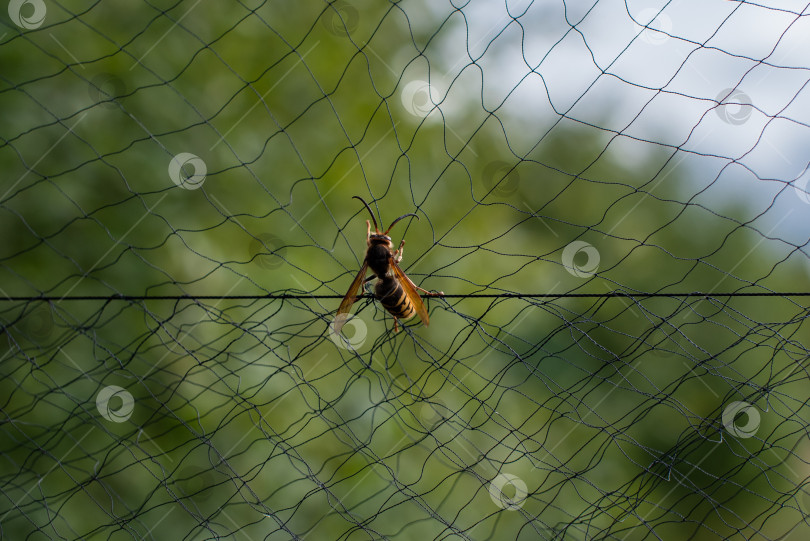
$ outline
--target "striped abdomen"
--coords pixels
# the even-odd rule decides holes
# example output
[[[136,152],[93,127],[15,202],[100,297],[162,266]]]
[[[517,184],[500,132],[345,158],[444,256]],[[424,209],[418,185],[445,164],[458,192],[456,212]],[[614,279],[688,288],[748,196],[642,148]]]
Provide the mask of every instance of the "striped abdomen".
[[[381,302],[388,312],[392,314],[396,318],[404,320],[413,317],[415,313],[415,309],[413,305],[398,281],[392,277],[387,276],[378,280],[375,286],[375,296]]]

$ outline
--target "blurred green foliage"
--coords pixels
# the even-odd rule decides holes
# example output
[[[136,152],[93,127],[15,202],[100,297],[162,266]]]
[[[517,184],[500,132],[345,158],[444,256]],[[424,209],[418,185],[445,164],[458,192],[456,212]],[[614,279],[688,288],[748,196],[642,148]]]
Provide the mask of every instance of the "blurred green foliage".
[[[702,539],[807,535],[807,389],[806,310],[800,299],[774,298],[450,298],[429,300],[431,324],[393,333],[391,319],[377,302],[359,300],[347,330],[353,349],[328,332],[339,299],[291,299],[3,302],[2,530],[7,539],[205,539],[240,535],[253,539],[469,538],[474,539]],[[464,24],[459,13],[424,2],[303,2],[48,3],[44,26],[24,31],[11,24],[0,40],[3,194],[0,198],[0,289],[5,296],[344,294],[363,259],[366,212],[352,196],[370,200],[383,228],[404,212],[419,214],[393,229],[394,242],[407,238],[403,268],[420,286],[450,294],[808,290],[804,254],[767,238],[740,204],[696,204],[696,171],[678,165],[681,152],[558,116],[519,116],[482,99],[498,75],[469,61],[447,57],[442,43]],[[731,437],[721,421],[725,406],[740,399],[752,403],[762,417],[754,438]],[[121,423],[106,419],[95,401],[101,388],[118,385],[135,398],[131,416]],[[528,491],[518,510],[505,509],[489,495],[492,481],[505,472],[521,478]],[[177,183],[167,173],[172,157],[187,152],[202,158],[207,174],[198,190],[176,184],[200,171],[186,164]],[[566,264],[562,253],[575,240],[594,247],[599,265],[579,277],[568,269],[595,263],[581,250]],[[427,81],[443,92],[431,103]]]

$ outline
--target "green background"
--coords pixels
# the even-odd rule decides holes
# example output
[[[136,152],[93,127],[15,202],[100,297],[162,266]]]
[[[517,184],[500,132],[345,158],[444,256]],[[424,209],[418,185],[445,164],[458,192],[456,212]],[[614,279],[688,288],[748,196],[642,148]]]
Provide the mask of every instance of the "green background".
[[[462,9],[425,2],[46,2],[47,16],[39,28],[22,29],[8,17],[0,43],[0,164],[3,174],[0,202],[0,293],[23,300],[2,300],[0,519],[2,539],[633,539],[804,538],[808,533],[808,365],[805,297],[727,297],[723,292],[808,291],[806,252],[763,224],[756,204],[732,196],[701,197],[722,174],[690,166],[689,154],[661,132],[632,138],[614,126],[607,110],[596,124],[552,107],[541,67],[529,69],[513,93],[499,92],[497,62],[520,60],[519,48],[498,47],[498,30],[576,34],[562,19],[507,19],[490,34],[471,34]],[[417,213],[391,231],[395,243],[407,239],[402,267],[419,286],[453,295],[512,293],[531,297],[429,299],[430,327],[413,320],[399,333],[380,303],[361,299],[346,330],[350,345],[328,331],[338,303],[363,261],[366,212],[353,195],[369,200],[384,228],[401,213]],[[207,167],[201,187],[183,190],[169,175],[170,161],[181,152],[198,156]],[[111,385],[133,396],[132,412],[121,423],[104,417],[96,398]],[[749,438],[724,425],[723,412],[736,401],[747,401],[759,417]],[[246,295],[245,299],[77,300],[62,297]],[[565,264],[563,250],[577,240],[594,247],[599,266],[582,277],[570,270],[595,264],[583,251]],[[501,475],[523,482],[503,489],[515,510],[490,496]],[[614,291],[629,297],[557,297],[553,295]],[[636,292],[711,294],[647,298]],[[756,422],[751,413],[736,417],[736,427]],[[119,396],[108,403],[113,412],[127,406]],[[712,119],[718,103],[700,102]],[[786,182],[778,196],[797,198]],[[201,172],[186,164],[182,178]]]

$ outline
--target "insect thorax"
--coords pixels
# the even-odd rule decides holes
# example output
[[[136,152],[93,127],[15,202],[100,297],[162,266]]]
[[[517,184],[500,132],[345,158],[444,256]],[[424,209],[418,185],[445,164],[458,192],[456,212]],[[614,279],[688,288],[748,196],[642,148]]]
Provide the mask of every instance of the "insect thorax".
[[[369,268],[378,276],[384,275],[388,272],[389,266],[389,260],[391,256],[391,252],[388,244],[374,243],[367,249],[367,260]]]

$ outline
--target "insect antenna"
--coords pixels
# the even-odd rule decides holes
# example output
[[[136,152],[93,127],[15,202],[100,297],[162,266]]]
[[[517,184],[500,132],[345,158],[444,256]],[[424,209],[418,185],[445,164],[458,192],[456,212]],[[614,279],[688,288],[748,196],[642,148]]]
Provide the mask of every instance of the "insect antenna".
[[[416,214],[412,213],[408,213],[396,218],[385,232],[384,234],[387,235],[388,233],[393,227],[397,222],[406,217],[411,216],[416,217],[418,221],[419,217]]]
[[[374,214],[369,206],[361,197],[357,196],[353,196],[351,197],[360,200],[368,210],[371,215],[372,221],[374,225],[375,229],[376,232],[379,233],[379,228],[375,218]]]

